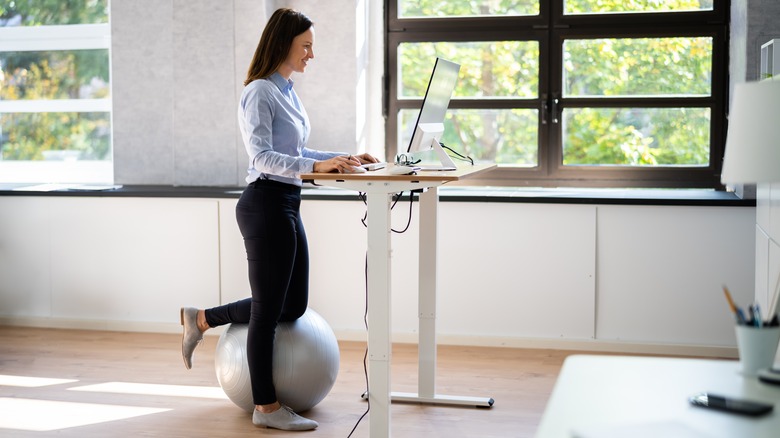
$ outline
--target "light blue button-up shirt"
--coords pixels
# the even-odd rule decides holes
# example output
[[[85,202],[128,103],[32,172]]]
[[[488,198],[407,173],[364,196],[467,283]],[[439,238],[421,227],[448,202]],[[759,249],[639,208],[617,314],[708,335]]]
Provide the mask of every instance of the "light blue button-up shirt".
[[[241,97],[238,112],[239,127],[249,159],[247,182],[251,183],[259,178],[272,180],[302,186],[299,174],[312,172],[314,163],[319,160],[326,160],[345,153],[327,152],[308,149],[306,145],[309,138],[310,126],[307,114],[293,87],[293,82],[286,79],[277,72],[269,77],[253,81],[244,88]]]

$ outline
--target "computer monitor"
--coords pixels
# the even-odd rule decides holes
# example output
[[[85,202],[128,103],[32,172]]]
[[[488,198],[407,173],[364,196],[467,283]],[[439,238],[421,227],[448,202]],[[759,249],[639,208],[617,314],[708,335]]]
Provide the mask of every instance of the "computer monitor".
[[[420,166],[422,170],[453,170],[457,168],[453,161],[440,145],[440,141],[444,131],[444,121],[451,97],[458,79],[460,65],[438,57],[435,63],[407,151],[407,153],[414,161],[421,160]],[[438,165],[429,163],[433,158],[439,161]]]

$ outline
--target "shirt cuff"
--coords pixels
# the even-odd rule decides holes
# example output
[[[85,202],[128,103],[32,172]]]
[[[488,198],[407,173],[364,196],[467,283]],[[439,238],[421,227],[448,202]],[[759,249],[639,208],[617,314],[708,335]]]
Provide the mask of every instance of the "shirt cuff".
[[[300,173],[313,173],[313,167],[317,160],[309,158],[303,158],[302,161],[300,168]]]

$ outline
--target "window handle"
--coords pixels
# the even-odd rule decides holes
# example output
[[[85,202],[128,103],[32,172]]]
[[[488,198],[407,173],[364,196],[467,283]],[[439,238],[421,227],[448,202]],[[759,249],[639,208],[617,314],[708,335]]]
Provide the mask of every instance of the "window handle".
[[[547,124],[547,116],[549,108],[548,99],[547,95],[543,94],[541,97],[540,112],[541,122],[542,126]]]
[[[554,124],[558,124],[559,122],[559,107],[560,101],[558,97],[553,96],[552,101],[552,123]]]

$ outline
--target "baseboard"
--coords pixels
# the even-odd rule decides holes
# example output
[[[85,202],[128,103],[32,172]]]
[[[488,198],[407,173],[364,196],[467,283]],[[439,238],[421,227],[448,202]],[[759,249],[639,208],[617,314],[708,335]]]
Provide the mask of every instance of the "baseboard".
[[[672,344],[602,340],[596,339],[529,338],[523,337],[492,337],[436,334],[437,345],[449,345],[483,347],[542,349],[567,350],[591,352],[630,354],[647,354],[677,356],[688,356],[722,358],[738,359],[738,351],[736,346],[719,346],[692,344]],[[367,337],[366,333],[362,331],[336,331],[336,338],[342,341],[366,341]],[[394,333],[392,337],[392,343],[408,343],[415,344],[419,341],[416,333]]]
[[[627,354],[651,354],[675,356],[687,356],[729,358],[738,358],[737,346],[721,346],[617,341],[592,339],[527,338],[523,337],[496,337],[437,334],[437,345],[449,345],[483,347],[548,349]],[[37,317],[0,317],[0,325],[42,328],[51,328],[153,333],[181,333],[181,327],[178,321],[169,323],[134,321],[116,321]],[[340,341],[349,341],[366,342],[367,336],[366,331],[344,330],[335,330],[335,336]],[[393,333],[391,342],[416,344],[418,340],[417,333]],[[211,336],[219,336],[223,331],[219,328],[206,332]]]

